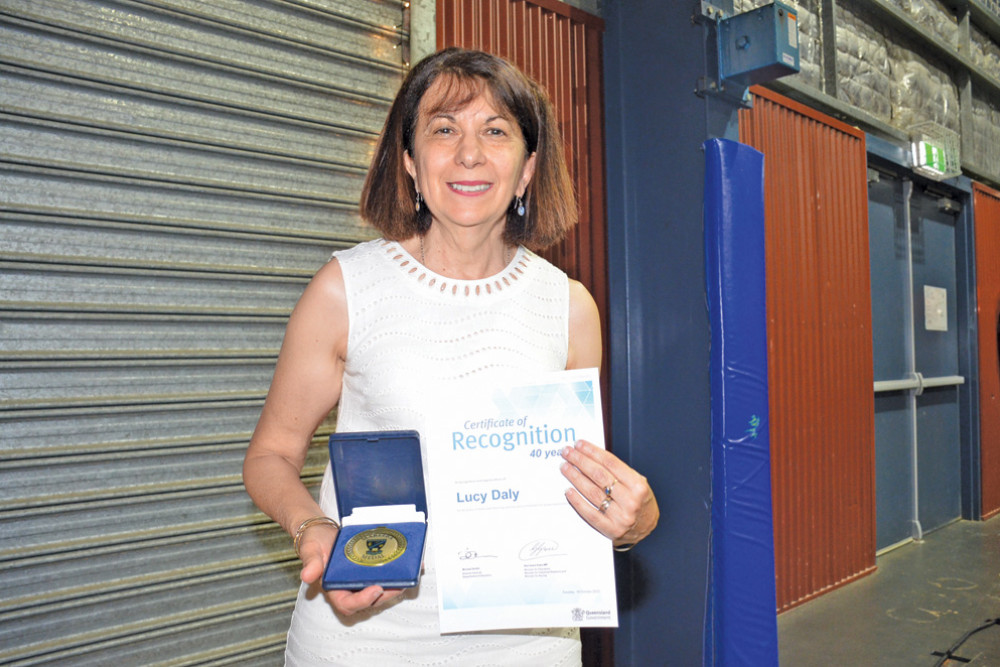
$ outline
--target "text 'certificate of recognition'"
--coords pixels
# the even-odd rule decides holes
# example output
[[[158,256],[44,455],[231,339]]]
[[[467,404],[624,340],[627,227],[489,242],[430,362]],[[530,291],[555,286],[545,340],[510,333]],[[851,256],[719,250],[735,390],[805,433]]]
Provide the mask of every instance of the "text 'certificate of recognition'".
[[[470,389],[447,404],[447,411],[434,418],[427,436],[441,632],[453,632],[541,627],[618,626],[611,542],[578,516],[564,495],[571,484],[561,473],[561,450],[582,438],[604,448],[603,425],[597,369],[581,369],[543,375],[530,381]]]

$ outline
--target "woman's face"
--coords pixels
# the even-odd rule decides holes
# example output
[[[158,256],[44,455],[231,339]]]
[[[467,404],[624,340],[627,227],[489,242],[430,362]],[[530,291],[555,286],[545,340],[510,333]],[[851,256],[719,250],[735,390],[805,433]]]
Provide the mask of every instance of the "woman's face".
[[[481,226],[493,227],[505,224],[507,210],[515,196],[523,196],[534,171],[535,155],[527,155],[524,139],[517,123],[501,114],[495,107],[488,93],[482,92],[459,109],[447,109],[429,114],[428,109],[436,108],[445,86],[440,79],[433,83],[421,100],[413,139],[413,155],[404,154],[404,165],[436,222],[466,228]]]

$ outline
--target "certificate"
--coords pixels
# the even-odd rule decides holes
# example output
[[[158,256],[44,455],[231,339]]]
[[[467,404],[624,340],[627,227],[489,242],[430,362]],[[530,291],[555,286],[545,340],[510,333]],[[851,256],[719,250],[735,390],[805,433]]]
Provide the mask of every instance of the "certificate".
[[[562,449],[582,438],[604,448],[602,413],[597,369],[581,369],[541,375],[530,380],[465,389],[461,394],[440,403],[448,409],[432,419],[428,431],[429,483],[441,632],[454,632],[541,627],[617,627],[617,612],[611,541],[586,523],[566,500],[565,492],[571,485],[560,471]]]

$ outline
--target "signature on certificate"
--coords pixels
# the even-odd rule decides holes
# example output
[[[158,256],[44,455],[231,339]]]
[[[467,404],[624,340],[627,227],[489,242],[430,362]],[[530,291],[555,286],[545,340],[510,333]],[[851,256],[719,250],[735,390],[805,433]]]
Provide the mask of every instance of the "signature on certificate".
[[[467,548],[458,552],[458,560],[471,560],[483,558],[495,558],[498,556],[487,554],[481,554],[472,549]]]
[[[552,540],[542,539],[537,539],[526,544],[519,550],[519,558],[523,561],[554,556],[561,556],[565,554],[559,552],[559,547],[558,543]]]

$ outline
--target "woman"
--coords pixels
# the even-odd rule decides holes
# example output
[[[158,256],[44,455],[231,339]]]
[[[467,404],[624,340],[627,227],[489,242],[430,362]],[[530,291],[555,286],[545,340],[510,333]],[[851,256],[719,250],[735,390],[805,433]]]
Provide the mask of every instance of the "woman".
[[[369,587],[360,591],[322,591],[319,584],[338,528],[316,517],[338,516],[330,469],[325,472],[318,505],[298,478],[314,431],[332,408],[338,407],[337,431],[420,429],[438,388],[525,372],[600,366],[602,345],[597,308],[587,289],[532,252],[557,242],[576,220],[575,203],[550,105],[539,87],[506,61],[481,52],[448,49],[428,57],[408,73],[390,111],[362,193],[361,213],[384,237],[337,253],[314,277],[291,315],[268,396],[243,465],[246,488],[258,506],[295,537],[303,581],[289,633],[285,664],[435,664],[577,665],[581,663],[577,628],[447,635],[438,632],[431,536],[419,587],[405,591]],[[658,505],[645,479],[613,455],[584,441],[564,450],[563,472],[571,484],[566,499],[588,523],[624,549],[645,537],[658,521]]]

